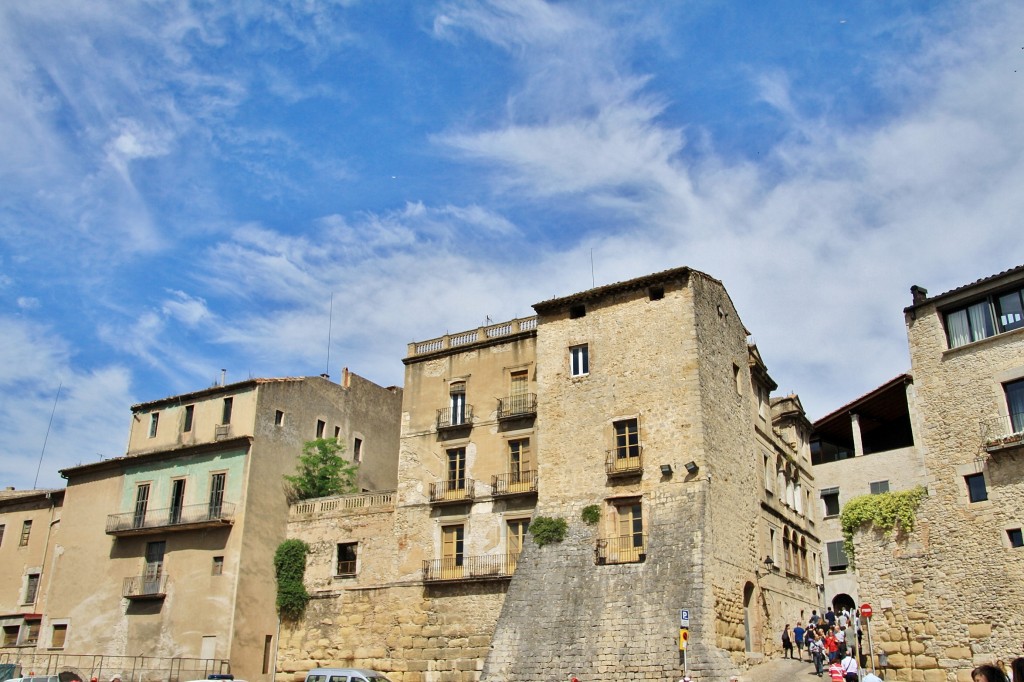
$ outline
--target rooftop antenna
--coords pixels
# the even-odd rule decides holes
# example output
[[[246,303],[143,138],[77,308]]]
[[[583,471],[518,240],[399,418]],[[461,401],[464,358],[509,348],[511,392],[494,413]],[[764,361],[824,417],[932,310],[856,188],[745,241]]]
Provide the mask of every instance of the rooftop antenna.
[[[40,456],[36,474],[33,484],[33,489],[36,489],[42,462],[48,438],[60,393],[62,388],[62,380],[59,385],[45,435],[42,450]]]
[[[593,248],[591,248],[590,253],[591,266],[592,274],[592,288],[596,288],[596,282],[594,272]]]
[[[325,369],[325,377],[329,376],[330,350],[333,320],[333,292],[331,292],[329,314],[329,324],[327,346],[327,352],[326,356],[327,361]]]

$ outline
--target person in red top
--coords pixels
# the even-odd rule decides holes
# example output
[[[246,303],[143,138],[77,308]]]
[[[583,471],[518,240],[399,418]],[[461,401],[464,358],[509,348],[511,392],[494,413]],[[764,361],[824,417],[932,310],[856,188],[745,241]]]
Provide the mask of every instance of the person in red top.
[[[841,664],[838,660],[834,660],[829,668],[829,674],[832,682],[844,682],[845,674]]]
[[[825,649],[830,662],[837,660],[838,642],[833,631],[830,629],[825,638]]]

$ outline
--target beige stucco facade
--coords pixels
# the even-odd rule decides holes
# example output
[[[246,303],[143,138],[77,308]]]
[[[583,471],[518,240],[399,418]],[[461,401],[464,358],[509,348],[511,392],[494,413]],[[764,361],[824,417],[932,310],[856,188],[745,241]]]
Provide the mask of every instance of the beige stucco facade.
[[[285,537],[288,509],[283,475],[293,473],[303,443],[321,434],[348,442],[362,437],[360,484],[393,487],[401,390],[383,388],[345,371],[342,385],[321,377],[250,380],[133,406],[127,455],[62,471],[68,481],[60,539],[53,549],[47,607],[43,617],[43,632],[56,622],[67,623],[66,641],[61,651],[69,662],[76,656],[106,656],[104,674],[127,673],[133,656],[178,660],[179,669],[153,675],[186,679],[212,672],[230,672],[246,680],[270,680],[277,633],[272,554]]]
[[[873,621],[876,649],[885,653],[897,679],[968,681],[971,668],[981,663],[1020,656],[1024,632],[1018,597],[1024,578],[1024,548],[1020,530],[1024,521],[1021,439],[1011,434],[1021,430],[1010,396],[1024,376],[1024,330],[1010,300],[1024,287],[1024,269],[1019,268],[934,297],[915,286],[913,304],[905,310],[913,375],[920,418],[920,441],[928,476],[928,494],[918,509],[915,529],[889,538],[871,528],[857,534],[855,542],[862,594],[870,594],[877,614]],[[969,306],[973,338],[962,338]],[[974,327],[987,320],[989,329]]]
[[[535,305],[537,316],[411,345],[407,358],[398,482],[393,500],[378,503],[324,500],[293,510],[288,534],[311,544],[306,581],[313,597],[304,620],[283,631],[278,678],[291,681],[315,665],[363,666],[385,671],[397,682],[549,679],[576,670],[592,680],[677,679],[684,664],[679,648],[681,608],[691,613],[686,666],[703,680],[721,680],[777,652],[780,628],[819,605],[814,562],[820,550],[809,501],[815,495],[809,455],[809,425],[795,396],[771,401],[774,385],[721,283],[701,273],[682,268]],[[539,515],[563,518],[569,528],[565,541],[539,547],[525,531],[526,521]],[[336,573],[353,544],[358,555],[355,575]],[[594,504],[599,512],[595,525],[582,521],[582,510]]]

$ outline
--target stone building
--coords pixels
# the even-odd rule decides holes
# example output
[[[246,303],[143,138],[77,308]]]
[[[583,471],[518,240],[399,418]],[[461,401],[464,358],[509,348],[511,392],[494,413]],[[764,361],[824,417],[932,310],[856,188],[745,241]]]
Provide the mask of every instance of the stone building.
[[[288,507],[282,475],[293,473],[304,442],[319,437],[335,437],[349,445],[345,457],[360,460],[360,485],[394,488],[401,390],[384,388],[345,371],[341,385],[319,377],[250,380],[134,405],[126,455],[62,470],[67,481],[59,540],[42,566],[51,573],[38,647],[8,652],[26,669],[50,669],[57,648],[62,666],[91,666],[89,675],[123,674],[137,680],[140,656],[162,679],[188,679],[214,672],[229,672],[249,680],[270,680],[278,626],[274,602],[273,552],[285,536]],[[62,646],[52,646],[60,628]],[[46,533],[46,522],[39,522],[39,535]]]
[[[920,428],[917,439],[928,473],[928,495],[918,508],[914,530],[888,538],[871,527],[856,535],[855,549],[862,594],[870,594],[876,611],[873,627],[876,648],[885,654],[896,679],[968,681],[971,667],[998,659],[1007,661],[1021,654],[1024,626],[1017,594],[1024,582],[1024,436],[1024,265],[932,297],[922,287],[912,287],[913,301],[905,312]]]
[[[279,676],[288,681],[313,665],[357,665],[388,671],[397,682],[547,679],[585,670],[587,680],[662,680],[678,677],[684,665],[704,680],[722,680],[777,650],[782,625],[807,616],[819,603],[820,546],[813,520],[809,426],[796,396],[770,400],[773,383],[721,283],[700,272],[681,268],[536,304],[538,316],[411,345],[407,364],[398,487],[392,499],[357,496],[316,501],[293,509],[288,534],[311,543],[307,581],[314,596],[304,621],[282,631]],[[565,520],[565,540],[539,547],[526,529],[541,516]],[[680,650],[682,609],[690,616],[685,656]],[[394,544],[384,542],[392,526]]]
[[[818,487],[819,531],[822,543],[825,604],[838,612],[845,608],[853,610],[873,596],[860,593],[856,571],[845,550],[839,515],[842,507],[856,496],[902,491],[928,484],[922,449],[917,446],[920,430],[914,383],[911,374],[902,374],[813,422],[811,457],[815,481]]]
[[[57,541],[64,497],[64,490],[34,490],[18,491],[10,489],[0,492],[0,625],[2,632],[0,643],[0,664],[4,655],[40,645],[57,650],[63,647],[67,624],[59,621],[48,620],[48,630],[42,630],[42,622],[48,608],[47,595],[51,577],[48,562]]]

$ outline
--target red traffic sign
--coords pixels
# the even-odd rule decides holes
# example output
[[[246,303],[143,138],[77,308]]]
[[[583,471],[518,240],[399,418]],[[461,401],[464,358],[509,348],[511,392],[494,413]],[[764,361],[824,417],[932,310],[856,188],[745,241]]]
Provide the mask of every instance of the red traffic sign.
[[[873,612],[871,605],[867,603],[863,603],[860,608],[861,615],[866,618],[870,618],[872,616]]]

